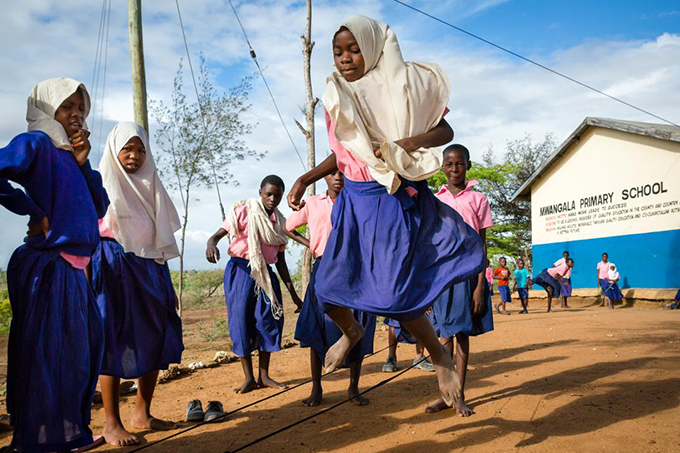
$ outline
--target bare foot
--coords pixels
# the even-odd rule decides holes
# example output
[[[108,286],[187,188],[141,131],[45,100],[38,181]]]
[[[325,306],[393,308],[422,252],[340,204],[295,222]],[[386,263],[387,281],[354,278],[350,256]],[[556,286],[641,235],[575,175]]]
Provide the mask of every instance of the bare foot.
[[[234,388],[234,392],[244,394],[250,392],[258,387],[258,385],[256,381],[250,379],[246,379],[242,385],[240,387]]]
[[[553,310],[549,309],[548,308],[547,313],[551,313],[552,311]]]
[[[107,443],[114,446],[130,446],[139,444],[139,439],[135,436],[129,432],[120,424],[116,424],[115,426],[109,427],[109,425],[105,425],[102,435]]]
[[[343,364],[349,352],[363,336],[364,330],[362,326],[356,321],[354,325],[350,330],[348,335],[343,334],[341,338],[332,346],[329,349],[325,356],[325,368],[328,373],[333,371]]]
[[[323,398],[323,391],[320,385],[319,387],[313,387],[310,396],[302,401],[302,404],[307,407],[314,407],[319,406]]]
[[[431,356],[435,369],[442,398],[447,405],[452,406],[459,399],[461,390],[461,384],[460,379],[456,371],[452,360],[448,352],[442,347],[442,354],[435,359],[434,355]]]
[[[352,387],[348,388],[348,397],[351,398],[351,402],[357,406],[361,406],[368,405],[370,401],[366,398],[361,395],[360,394],[359,389],[355,387]]]
[[[429,405],[425,408],[425,412],[428,413],[436,413],[451,408],[451,406],[447,405],[441,397],[440,399],[439,399],[435,402]]]
[[[464,417],[468,417],[474,414],[474,411],[468,406],[466,404],[463,397],[461,395],[461,398],[457,401],[456,405],[456,409],[459,416]]]
[[[267,376],[264,377],[260,376],[257,383],[258,387],[266,387],[278,389],[284,389],[289,387],[285,384],[280,383],[274,380]]]
[[[135,429],[142,429],[158,431],[172,430],[178,428],[178,425],[174,422],[155,418],[149,414],[139,413],[134,413],[131,419],[131,427]]]

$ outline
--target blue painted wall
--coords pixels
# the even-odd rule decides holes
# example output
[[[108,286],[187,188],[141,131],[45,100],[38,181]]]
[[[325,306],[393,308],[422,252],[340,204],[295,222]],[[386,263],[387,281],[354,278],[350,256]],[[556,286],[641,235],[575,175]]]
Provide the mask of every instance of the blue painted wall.
[[[552,267],[553,262],[562,257],[563,251],[568,250],[576,263],[572,273],[572,284],[574,288],[596,288],[596,265],[601,259],[601,254],[606,251],[609,255],[609,261],[615,263],[621,275],[620,286],[624,288],[649,288],[672,289],[680,288],[680,229],[676,230],[575,241],[536,245],[533,246],[533,272],[534,278],[544,268]]]

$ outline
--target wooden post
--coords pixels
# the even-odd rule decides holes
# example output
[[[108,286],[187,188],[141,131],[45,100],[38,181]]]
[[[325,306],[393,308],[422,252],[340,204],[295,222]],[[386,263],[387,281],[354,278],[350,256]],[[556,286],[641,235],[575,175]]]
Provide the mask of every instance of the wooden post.
[[[314,117],[315,109],[319,100],[313,96],[311,77],[311,55],[315,43],[311,41],[312,7],[312,0],[307,0],[306,28],[305,33],[301,38],[303,49],[303,65],[306,94],[306,107],[305,112],[306,124],[306,128],[296,121],[297,125],[305,137],[307,146],[307,151],[308,171],[315,167],[315,150]],[[312,260],[311,252],[306,248],[304,249],[302,263],[302,277],[303,293],[308,284],[311,272]],[[307,197],[315,195],[315,184],[311,184],[307,189]]]
[[[142,21],[141,0],[128,0],[129,37],[132,72],[134,118],[136,123],[140,124],[148,134],[149,132],[148,122],[147,101],[145,69],[144,63],[143,44]]]

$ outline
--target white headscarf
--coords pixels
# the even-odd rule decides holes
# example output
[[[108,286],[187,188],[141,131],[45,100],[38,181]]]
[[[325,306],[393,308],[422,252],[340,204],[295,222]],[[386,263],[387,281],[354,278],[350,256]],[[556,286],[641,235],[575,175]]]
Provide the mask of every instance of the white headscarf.
[[[360,79],[353,82],[346,81],[336,69],[327,80],[326,90],[322,98],[323,105],[336,125],[335,135],[341,144],[357,158],[367,164],[373,177],[391,193],[395,192],[400,185],[399,174],[408,180],[423,180],[440,170],[442,162],[441,150],[421,148],[410,153],[392,142],[400,139],[426,133],[437,125],[441,120],[449,99],[450,88],[448,78],[438,65],[412,62],[404,62],[396,36],[389,26],[364,16],[356,15],[344,20],[340,26],[348,29],[355,37],[365,62],[365,73]],[[380,146],[384,161],[375,157],[373,150]]]
[[[152,259],[161,264],[180,255],[173,233],[181,228],[180,220],[176,210],[159,177],[149,145],[146,133],[140,125],[132,122],[121,122],[115,126],[108,136],[100,167],[103,183],[111,202],[103,221],[105,226],[112,231],[116,239],[123,247],[126,252],[131,252],[140,257]],[[139,137],[146,150],[146,158],[144,164],[133,174],[127,173],[118,159],[118,154],[132,137]]]
[[[88,91],[82,83],[70,78],[50,78],[39,83],[32,89],[27,102],[27,113],[28,131],[42,131],[49,136],[55,147],[72,151],[68,136],[62,125],[54,119],[55,114],[60,105],[79,88],[82,90],[85,103],[85,118],[90,114],[90,97]],[[82,129],[87,130],[87,125],[84,121]]]
[[[256,284],[255,289],[256,293],[261,290],[269,297],[271,311],[275,319],[280,319],[283,313],[283,305],[274,292],[268,268],[261,249],[260,240],[265,244],[271,246],[279,246],[287,244],[287,238],[283,230],[286,220],[282,213],[276,207],[274,211],[276,222],[272,223],[260,198],[251,198],[234,204],[227,215],[230,238],[232,240],[239,234],[236,208],[245,205],[247,209],[248,235],[247,241],[248,247],[249,264],[251,269],[250,274]]]

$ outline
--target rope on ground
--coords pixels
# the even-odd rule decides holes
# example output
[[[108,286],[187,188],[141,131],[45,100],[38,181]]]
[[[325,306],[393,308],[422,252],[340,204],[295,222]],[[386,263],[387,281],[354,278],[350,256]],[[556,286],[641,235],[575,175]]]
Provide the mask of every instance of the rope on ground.
[[[226,218],[225,210],[222,201],[212,150],[207,129],[207,124],[203,108],[201,101],[191,59],[180,9],[179,0],[175,0],[176,6],[183,39],[188,62],[199,109],[200,114],[203,126],[203,139],[207,147],[211,165],[215,187],[217,192],[218,200],[223,222]],[[194,160],[195,163],[199,155],[198,150]]]
[[[261,442],[301,424],[306,422],[334,409],[351,401],[357,397],[352,397],[346,399],[297,421],[283,427],[241,446],[234,450],[227,450],[223,453],[235,453],[246,449]],[[358,394],[358,396],[362,396],[367,393],[380,387],[397,378],[415,367],[423,361],[428,359],[430,355],[424,357],[419,361],[414,363],[398,373],[390,377],[385,379],[363,391]],[[449,340],[446,344],[448,345],[452,340]]]
[[[249,49],[250,56],[255,64],[267,90],[269,94],[278,116],[300,161],[305,172],[307,171],[306,166],[294,141],[285,123],[276,101],[257,59],[256,53],[251,44],[238,14],[231,0],[228,1],[241,29]]]
[[[581,86],[629,107],[646,114],[671,125],[680,127],[679,125],[655,114],[641,108],[577,80],[560,72],[519,54],[504,47],[463,29],[433,15],[419,9],[400,0],[392,0],[399,4],[458,31],[503,51],[518,58]]]
[[[314,378],[310,378],[291,387],[286,388],[281,391],[250,403],[226,413],[208,422],[204,421],[191,426],[159,440],[141,446],[131,451],[130,453],[137,452],[156,445],[160,443],[193,430],[206,424],[213,423],[221,421],[230,416],[243,410],[254,406],[270,399],[272,399],[309,383],[313,382]],[[388,345],[372,353],[365,356],[364,359],[369,358],[389,348],[392,344],[388,344]],[[332,371],[321,375],[321,379],[341,369],[340,367]],[[430,356],[427,356],[412,366],[417,365]]]

